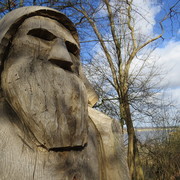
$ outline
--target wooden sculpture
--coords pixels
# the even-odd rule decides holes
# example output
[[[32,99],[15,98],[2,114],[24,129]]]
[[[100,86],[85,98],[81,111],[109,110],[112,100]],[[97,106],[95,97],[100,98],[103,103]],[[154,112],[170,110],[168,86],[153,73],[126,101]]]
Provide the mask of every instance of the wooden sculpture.
[[[125,153],[123,143],[123,138],[121,133],[119,123],[98,111],[95,110],[91,107],[97,102],[97,96],[90,84],[82,72],[79,55],[79,45],[77,33],[75,28],[71,21],[63,14],[53,9],[42,7],[24,7],[15,10],[6,15],[0,22],[0,68],[1,74],[0,109],[0,180],[103,180],[127,180],[129,179]]]

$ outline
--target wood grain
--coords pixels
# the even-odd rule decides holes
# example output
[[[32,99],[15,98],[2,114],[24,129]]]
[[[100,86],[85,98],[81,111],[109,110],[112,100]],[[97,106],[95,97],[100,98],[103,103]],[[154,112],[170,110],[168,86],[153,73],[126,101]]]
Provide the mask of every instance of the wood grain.
[[[0,68],[1,76],[0,99],[0,180],[129,180],[126,158],[120,126],[117,122],[102,113],[91,108],[97,101],[98,98],[90,83],[84,75],[81,66],[79,56],[79,45],[77,33],[75,28],[71,21],[64,15],[53,9],[42,7],[25,7],[11,12],[0,21]]]

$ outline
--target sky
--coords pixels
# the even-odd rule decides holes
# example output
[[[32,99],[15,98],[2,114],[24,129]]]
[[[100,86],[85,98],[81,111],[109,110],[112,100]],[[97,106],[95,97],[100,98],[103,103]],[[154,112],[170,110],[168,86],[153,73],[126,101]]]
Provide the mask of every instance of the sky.
[[[163,36],[164,37],[164,41],[162,41],[158,48],[157,47],[153,53],[154,58],[157,59],[158,64],[163,67],[165,72],[167,72],[164,79],[161,83],[161,86],[163,86],[167,88],[167,94],[171,96],[176,102],[180,107],[180,27],[178,23],[180,23],[180,17],[175,16],[173,20],[173,28],[172,28],[170,19],[164,22],[165,32]],[[144,35],[152,37],[157,35],[160,31],[159,25],[156,24],[156,21],[160,20],[164,15],[164,14],[168,12],[168,8],[173,4],[179,0],[134,0],[134,4],[137,8],[137,12],[138,12],[144,16],[142,16],[136,17],[136,29],[138,29]],[[179,3],[178,7],[180,8],[180,0]],[[110,0],[113,1],[117,1],[115,0]],[[141,17],[146,17],[144,18]]]
[[[180,109],[180,17],[175,16],[173,20],[173,25],[172,27],[172,22],[170,19],[164,22],[163,24],[165,28],[164,31],[163,37],[164,39],[155,50],[152,55],[157,62],[157,64],[160,68],[164,74],[163,75],[164,77],[159,86],[165,88],[165,96],[168,98]],[[167,12],[169,7],[173,4],[174,4],[175,0],[170,0],[162,1],[161,0],[162,4],[153,4],[151,0],[134,0],[135,4],[139,6],[139,7],[143,7],[141,10],[142,13],[146,13],[146,17],[148,21],[152,25],[148,25],[147,21],[141,21],[140,28],[141,28],[141,32],[148,35],[149,34],[152,36],[156,36],[160,31],[159,25],[156,22],[164,16],[164,13]],[[137,124],[137,126],[141,126],[143,125],[141,124]],[[180,6],[180,0],[178,6],[179,8]],[[142,126],[146,126],[146,124],[145,124]]]
[[[172,21],[168,20],[164,22],[165,31],[164,36],[163,34],[164,39],[155,50],[153,53],[154,58],[156,58],[158,62],[159,65],[163,67],[163,72],[167,72],[166,73],[161,85],[162,86],[167,88],[167,94],[171,95],[172,97],[179,106],[180,104],[180,27],[178,23],[180,23],[177,16],[175,16],[173,20],[174,22],[173,26],[171,26],[171,22]],[[163,14],[167,12],[169,7],[176,2],[175,0],[171,0],[161,1],[161,5],[160,3],[156,3],[155,4],[153,0],[134,0],[134,4],[137,6],[139,11],[143,14],[145,14],[146,20],[141,19],[141,23],[137,24],[137,29],[139,25],[141,33],[153,36],[155,36],[160,32],[159,25],[155,23],[165,15]],[[180,3],[179,1],[178,7],[180,7]],[[180,16],[179,19],[180,21]],[[138,17],[137,20],[138,22]]]
[[[176,21],[177,17],[176,16],[174,20],[175,22],[172,30],[171,21],[167,19],[167,22],[164,22],[165,32],[163,35],[163,40],[161,40],[157,47],[153,52],[151,57],[152,63],[156,61],[158,67],[161,75],[161,70],[163,78],[161,82],[158,78],[157,81],[159,87],[164,87],[165,93],[160,92],[158,95],[162,95],[166,96],[165,98],[171,101],[180,108],[180,27]],[[160,32],[160,26],[156,22],[164,16],[165,10],[167,13],[169,5],[168,7],[167,5],[174,2],[174,0],[166,0],[166,2],[161,1],[161,3],[155,3],[155,0],[134,0],[134,4],[135,12],[138,12],[138,14],[134,13],[135,23],[135,28],[137,33],[139,31],[142,36],[150,39],[157,36]],[[101,49],[98,44],[94,46],[95,52],[99,52],[93,56],[94,62],[99,68],[99,63],[102,71],[102,68],[107,76],[109,71],[108,66],[103,60],[103,51],[101,54]],[[101,75],[97,74],[96,69],[94,74],[91,68],[91,73],[88,77],[94,81],[100,82]],[[141,62],[144,63],[137,58],[132,66],[132,73],[134,68],[139,68]],[[137,121],[137,124],[135,121],[135,126],[142,127],[149,126],[150,124],[141,121]],[[105,90],[109,92],[113,88],[105,86]],[[142,54],[146,54],[147,49],[144,47]],[[106,15],[106,11],[102,11],[101,13]],[[113,1],[116,3],[116,0],[112,0]],[[147,73],[146,69],[144,74]],[[139,72],[138,70],[133,72]]]
[[[158,93],[159,96],[163,95],[166,100],[171,101],[180,109],[180,27],[177,22],[177,17],[173,18],[175,19],[171,19],[175,22],[172,27],[170,20],[165,21],[163,24],[165,28],[164,30],[163,38],[158,45],[151,55],[150,61],[151,61],[153,65],[154,61],[159,69],[161,75],[162,73],[163,80],[155,79],[160,83],[156,86],[163,87],[165,91]],[[137,33],[139,31],[140,34],[148,39],[155,37],[160,34],[160,27],[157,22],[164,16],[164,13],[167,13],[168,9],[174,2],[174,0],[166,0],[166,2],[161,1],[159,4],[159,2],[155,3],[155,0],[134,0],[134,4],[135,12],[139,12],[134,14],[135,21],[134,24]],[[133,61],[132,67],[132,72],[139,72],[137,68],[142,65],[138,58]],[[135,122],[135,126],[140,127],[150,126],[149,124],[143,121],[139,121]],[[101,57],[101,53],[97,53],[94,58],[96,63],[96,59],[100,62]],[[143,48],[142,54],[146,54],[147,48]],[[109,66],[104,63],[100,67]],[[98,45],[93,48],[97,51]],[[142,72],[147,73],[146,69]],[[96,77],[97,81],[100,76]],[[106,74],[109,72],[107,69]],[[101,52],[100,48],[98,52]],[[108,88],[106,85],[106,91]],[[98,76],[98,74],[95,75]]]

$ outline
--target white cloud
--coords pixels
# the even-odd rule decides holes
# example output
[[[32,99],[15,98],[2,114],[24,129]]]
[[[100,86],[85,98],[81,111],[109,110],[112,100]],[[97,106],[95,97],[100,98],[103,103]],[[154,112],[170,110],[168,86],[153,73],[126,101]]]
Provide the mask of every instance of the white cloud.
[[[154,59],[158,63],[156,64],[160,66],[160,70],[162,70],[162,73],[166,72],[165,77],[162,82],[161,86],[165,86],[170,88],[169,89],[167,95],[171,95],[173,100],[174,99],[180,106],[180,41],[175,41],[171,40],[171,41],[165,43],[160,47],[162,48],[157,48],[153,53],[149,62],[154,63]],[[159,6],[153,6],[152,3],[154,1],[146,0],[134,0],[134,4],[137,8],[137,12],[143,16],[141,16],[136,14],[135,19],[136,17],[135,25],[136,29],[144,35],[153,37],[153,34],[155,37],[153,30],[156,23],[155,18],[157,14],[161,10]],[[136,59],[135,62],[131,68],[133,69],[135,66],[135,69],[140,67],[143,63]],[[144,69],[145,74],[148,70]],[[177,34],[180,34],[180,28],[178,32]],[[144,51],[146,51],[145,48]]]
[[[165,78],[163,82],[164,86],[165,85],[167,84],[169,87],[174,88],[180,87],[180,41],[169,41],[165,46],[161,48],[157,48],[155,51],[155,55],[158,57],[159,55],[159,64],[162,64],[165,69],[165,70],[167,73]]]
[[[171,97],[172,102],[178,106],[180,107],[180,87],[176,88],[171,88],[166,91],[166,95],[170,97]]]
[[[172,97],[172,99],[175,103],[176,104],[180,106],[180,41],[169,41],[161,48],[157,48],[155,52],[156,56],[159,56],[159,64],[162,64],[163,67],[167,73],[164,80],[163,79],[162,85],[166,86],[168,87],[167,94],[167,95]]]
[[[152,79],[153,81],[159,83],[155,86],[160,87],[162,87],[167,88],[167,92],[166,95],[172,98],[172,100],[176,101],[176,104],[180,105],[180,41],[176,41],[173,40],[166,42],[160,47],[156,49],[155,50],[148,59],[148,61],[142,71],[140,75],[141,77],[139,78],[143,78],[147,77],[142,75],[147,75],[152,70],[148,68],[148,64],[149,62],[149,67],[151,68],[154,62],[155,63],[156,62],[155,66],[158,70],[158,76]],[[142,61],[136,58],[133,63],[131,67],[131,71],[135,77],[135,75],[136,75],[143,64],[144,61]],[[141,55],[138,57],[144,59],[143,55]],[[145,49],[144,48],[143,54],[146,55]]]
[[[155,17],[160,11],[161,9],[159,5],[154,6],[153,3],[157,1],[155,0],[133,0],[132,9],[132,13],[131,11],[132,18],[131,23],[133,23],[137,34],[141,34],[141,36],[145,36],[146,38],[150,36],[151,38],[153,34],[154,36],[153,30],[155,23],[156,25]],[[116,28],[118,28],[119,24],[118,25],[119,19],[122,24],[124,20],[126,23],[127,9],[127,4],[122,2],[119,2],[119,0],[111,0],[110,3],[112,7],[112,10],[116,12],[116,16],[118,17],[116,23],[118,24]],[[105,4],[97,14],[99,16],[103,16],[107,15],[107,10]],[[100,4],[101,7],[104,4]]]
[[[154,25],[156,24],[155,17],[160,10],[160,6],[155,6],[151,3],[154,1],[146,0],[134,0],[133,2],[134,6],[133,6],[135,11],[134,15],[135,21],[135,28],[142,34],[148,36],[152,36],[154,34],[153,31]]]
[[[169,91],[170,92],[172,92],[172,99],[176,99],[178,104],[180,104],[180,41],[176,41],[172,40],[171,41],[164,43],[161,47],[156,49],[153,53],[149,60],[150,64],[154,64],[154,61],[157,61],[157,65],[161,66],[160,67],[160,72],[162,69],[162,73],[166,72],[165,76],[166,76],[163,80],[159,85],[162,86],[169,87],[167,94],[170,95]],[[161,7],[152,5],[153,1],[147,0],[134,0],[133,3],[134,3],[134,7],[137,13],[132,17],[136,19],[135,22],[135,27],[137,31],[135,32],[140,32],[140,34],[145,36],[143,36],[139,38],[146,37],[146,39],[149,35],[151,38],[155,36],[154,30],[154,26],[156,25],[155,17],[159,12]],[[143,60],[136,59],[134,60],[131,68],[131,72],[135,73],[139,72],[137,70],[141,68],[139,67],[143,64]],[[145,48],[142,53],[143,54],[144,54],[144,57],[142,57],[143,55],[139,55],[139,58],[143,58],[148,54],[148,50]],[[101,52],[99,54],[95,56],[95,59],[99,59],[103,60]],[[147,69],[143,69],[142,75],[146,74],[149,70],[146,68]],[[107,66],[109,65],[103,64],[101,61],[101,66]],[[117,1],[115,0],[113,1],[110,2],[116,3]],[[101,51],[100,47],[99,49],[99,53]],[[97,51],[97,46],[95,48]],[[103,11],[104,11],[105,14],[105,8]],[[180,30],[177,32],[180,33]],[[157,81],[159,82],[158,78]]]

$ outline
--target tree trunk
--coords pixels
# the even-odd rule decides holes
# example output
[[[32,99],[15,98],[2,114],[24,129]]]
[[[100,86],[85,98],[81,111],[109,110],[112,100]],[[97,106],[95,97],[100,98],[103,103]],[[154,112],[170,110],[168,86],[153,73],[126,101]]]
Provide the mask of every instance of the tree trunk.
[[[122,87],[122,91],[120,101],[120,110],[121,116],[125,121],[127,126],[128,140],[128,147],[127,158],[130,174],[131,179],[134,180],[144,180],[144,178],[143,171],[141,166],[139,154],[138,152],[137,141],[133,124],[131,116],[130,107],[128,100],[128,96],[126,92],[125,94],[123,89],[127,89]]]

